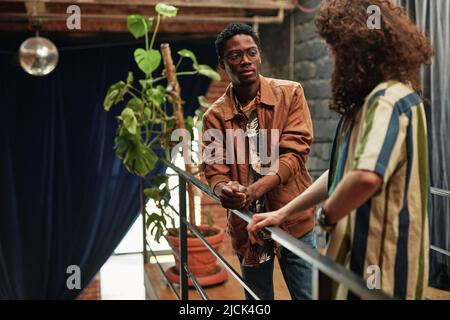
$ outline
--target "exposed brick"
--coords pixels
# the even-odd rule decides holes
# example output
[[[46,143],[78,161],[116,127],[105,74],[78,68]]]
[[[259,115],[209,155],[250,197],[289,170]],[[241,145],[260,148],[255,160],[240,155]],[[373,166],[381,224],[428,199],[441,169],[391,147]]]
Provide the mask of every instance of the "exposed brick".
[[[317,38],[316,39],[299,44],[295,46],[295,58],[298,62],[298,60],[315,60],[323,57],[328,54],[325,42]]]
[[[305,96],[309,101],[309,99],[313,99],[328,98],[330,95],[331,89],[330,85],[329,80],[308,80],[310,81],[306,81],[302,82],[303,87],[305,95]]]
[[[100,276],[97,274],[93,280],[91,282],[82,292],[78,297],[77,300],[101,300]]]
[[[304,41],[310,40],[316,37],[317,37],[317,33],[315,24],[311,21],[308,22],[303,24],[295,25],[294,30],[296,37],[295,39],[296,43],[306,42]]]
[[[317,68],[317,77],[320,79],[330,79],[332,74],[333,64],[333,62],[328,55],[323,58],[319,60],[316,62]]]
[[[316,77],[317,72],[317,68],[315,63],[307,61],[303,62],[299,62],[295,64],[295,68],[296,72],[295,75],[295,79],[298,81],[313,79]]]

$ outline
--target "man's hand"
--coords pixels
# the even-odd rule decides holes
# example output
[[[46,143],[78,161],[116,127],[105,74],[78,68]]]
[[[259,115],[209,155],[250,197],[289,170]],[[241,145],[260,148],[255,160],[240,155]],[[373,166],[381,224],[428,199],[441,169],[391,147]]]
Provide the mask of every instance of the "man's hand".
[[[258,199],[255,189],[253,185],[251,185],[247,187],[242,187],[245,189],[243,189],[246,196],[246,200],[244,206],[244,208],[248,210],[249,207],[251,203],[252,203]]]
[[[286,218],[286,214],[279,210],[260,214],[254,214],[251,221],[247,226],[247,230],[250,241],[254,244],[254,243],[263,244],[263,240],[258,236],[258,231],[268,226],[277,226],[281,224],[284,220]]]
[[[216,193],[219,197],[223,207],[229,209],[241,209],[245,207],[246,201],[246,188],[235,181],[232,181],[227,183],[223,183],[216,186],[215,190],[217,191]]]

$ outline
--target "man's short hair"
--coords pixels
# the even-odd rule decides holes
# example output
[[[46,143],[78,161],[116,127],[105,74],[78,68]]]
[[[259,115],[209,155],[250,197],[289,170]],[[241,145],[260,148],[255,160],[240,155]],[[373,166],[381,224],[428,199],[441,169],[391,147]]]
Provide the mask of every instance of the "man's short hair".
[[[238,34],[243,34],[251,36],[260,49],[260,40],[258,36],[254,31],[250,25],[239,23],[231,23],[218,35],[215,42],[216,52],[219,57],[223,57],[224,52],[227,40]]]

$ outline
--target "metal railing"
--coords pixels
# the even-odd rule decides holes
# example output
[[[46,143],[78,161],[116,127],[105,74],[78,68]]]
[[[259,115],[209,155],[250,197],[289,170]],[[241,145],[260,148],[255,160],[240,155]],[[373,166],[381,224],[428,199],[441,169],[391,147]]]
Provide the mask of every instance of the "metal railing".
[[[446,198],[450,198],[450,191],[434,187],[431,187],[430,190],[432,195],[438,196]],[[450,256],[450,252],[446,250],[433,245],[430,245],[430,249],[432,250],[440,253],[447,256]]]
[[[174,286],[167,277],[162,266],[158,261],[157,255],[153,252],[145,238],[145,229],[144,234],[145,247],[144,250],[144,260],[147,261],[147,251],[153,256],[167,283],[178,299],[189,300],[189,295],[188,278],[190,278],[196,291],[203,300],[209,300],[208,296],[191,271],[188,266],[187,247],[187,230],[189,229],[205,246],[256,301],[260,299],[251,287],[244,280],[240,275],[205,239],[196,228],[187,221],[186,214],[187,207],[186,198],[186,183],[191,183],[214,200],[220,202],[219,198],[214,194],[208,186],[190,174],[177,167],[163,158],[161,161],[168,167],[175,171],[179,178],[179,190],[180,210],[174,212],[179,216],[180,224],[180,253],[171,244],[170,246],[174,254],[180,262],[180,289],[181,294],[179,294]],[[277,227],[269,227],[264,229],[271,234],[272,239],[312,265],[313,269],[313,298],[318,300],[319,294],[318,280],[320,272],[349,289],[353,293],[363,299],[378,300],[387,300],[394,299],[380,290],[374,290],[368,289],[366,282],[362,277],[325,256],[309,246]],[[231,213],[236,215],[245,221],[250,223],[251,217],[251,213],[237,210],[229,210]],[[450,192],[446,190],[435,188],[431,188],[431,194],[450,198]],[[434,250],[446,255],[450,255],[448,251],[431,245],[430,249]]]
[[[270,233],[273,240],[277,242],[282,246],[312,265],[313,271],[313,298],[318,299],[319,290],[318,283],[318,278],[319,271],[333,280],[340,283],[362,299],[381,300],[393,299],[380,290],[370,290],[363,278],[320,253],[311,247],[298,240],[279,228],[275,227],[270,227],[265,229]],[[205,291],[198,283],[188,266],[187,255],[187,228],[203,243],[227,270],[243,287],[256,301],[260,299],[251,287],[244,280],[240,275],[203,237],[187,220],[186,215],[186,183],[191,183],[203,192],[215,200],[219,202],[219,198],[214,194],[208,186],[190,174],[177,167],[166,160],[162,159],[163,164],[174,170],[179,177],[179,195],[180,207],[179,212],[175,212],[180,217],[180,252],[178,255],[180,263],[180,289],[181,294],[176,294],[179,299],[188,300],[189,296],[188,278],[191,279],[196,290],[202,299],[207,300],[208,297]],[[237,210],[228,210],[236,215],[248,223],[251,219],[251,213]],[[156,255],[149,247],[149,251],[159,266],[162,272],[163,269],[159,263]],[[163,272],[163,275],[173,291],[177,291],[174,287]]]

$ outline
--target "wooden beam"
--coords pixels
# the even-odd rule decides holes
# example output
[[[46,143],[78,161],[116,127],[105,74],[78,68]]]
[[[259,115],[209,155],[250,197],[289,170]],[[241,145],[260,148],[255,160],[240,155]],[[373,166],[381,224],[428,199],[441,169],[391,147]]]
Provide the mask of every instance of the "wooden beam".
[[[228,0],[224,1],[220,0],[172,0],[169,4],[179,7],[191,7],[214,8],[232,8],[255,9],[276,9],[283,8],[287,10],[295,9],[294,0]],[[69,5],[74,4],[96,4],[100,5],[105,4],[109,4],[121,6],[130,6],[134,5],[149,6],[154,6],[162,0],[37,0],[42,3],[61,3]],[[31,0],[6,0],[9,2],[31,2]]]
[[[42,24],[41,30],[47,32],[63,32],[73,34],[78,34],[104,32],[114,32],[119,33],[128,31],[125,21],[99,21],[89,20],[83,22],[81,30],[68,30],[65,21],[43,21]],[[197,34],[215,36],[223,30],[227,24],[225,23],[217,23],[199,22],[194,24],[178,23],[175,22],[167,23],[162,22],[160,26],[160,33],[177,34]],[[26,21],[0,21],[0,31],[32,31],[31,25]]]

